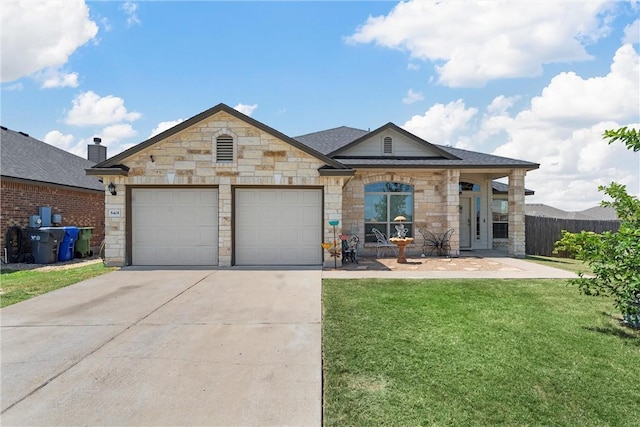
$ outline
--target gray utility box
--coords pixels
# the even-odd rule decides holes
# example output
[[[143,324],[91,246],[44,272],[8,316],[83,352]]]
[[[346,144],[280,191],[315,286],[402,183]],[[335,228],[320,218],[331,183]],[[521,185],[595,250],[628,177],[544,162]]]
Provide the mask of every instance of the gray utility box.
[[[64,228],[52,227],[41,227],[39,228],[31,228],[27,229],[27,235],[32,247],[32,254],[34,258],[34,262],[38,264],[48,264],[57,262],[58,258],[59,245],[63,238],[65,233]]]

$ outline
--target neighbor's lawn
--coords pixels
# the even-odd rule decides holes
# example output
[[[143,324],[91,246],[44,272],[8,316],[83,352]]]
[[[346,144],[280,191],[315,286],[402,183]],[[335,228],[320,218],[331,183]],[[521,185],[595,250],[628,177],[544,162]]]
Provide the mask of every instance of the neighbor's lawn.
[[[324,420],[327,426],[503,425],[632,426],[640,421],[640,332],[620,327],[616,319],[607,314],[613,307],[609,299],[584,296],[561,280],[325,280],[323,287]]]
[[[48,292],[115,270],[117,268],[107,268],[101,263],[86,266],[54,271],[42,272],[26,270],[20,271],[12,271],[2,270],[0,277],[0,308],[23,301]]]
[[[545,266],[557,268],[573,272],[582,272],[586,274],[594,274],[589,267],[582,261],[569,258],[551,257],[542,256],[538,255],[527,255],[525,259],[529,261],[535,262]]]

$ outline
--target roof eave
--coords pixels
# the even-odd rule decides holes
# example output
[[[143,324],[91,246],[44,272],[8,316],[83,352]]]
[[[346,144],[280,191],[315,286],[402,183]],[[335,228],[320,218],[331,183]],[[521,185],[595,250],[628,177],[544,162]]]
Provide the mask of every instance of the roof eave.
[[[91,176],[128,176],[129,168],[124,169],[120,167],[116,167],[106,168],[108,167],[99,168],[93,167],[95,168],[91,168],[85,169],[86,175]]]
[[[320,168],[319,167],[318,172],[320,176],[346,176],[348,177],[355,176],[355,169],[340,169],[324,168]]]

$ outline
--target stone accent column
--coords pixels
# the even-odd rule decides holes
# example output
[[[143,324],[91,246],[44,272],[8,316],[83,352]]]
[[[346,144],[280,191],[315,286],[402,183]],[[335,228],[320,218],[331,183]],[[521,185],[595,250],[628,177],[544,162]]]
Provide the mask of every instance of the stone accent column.
[[[341,232],[343,226],[342,221],[343,217],[342,212],[342,194],[343,178],[339,177],[324,177],[324,221],[323,225],[324,231],[323,242],[334,242],[334,235],[333,228],[328,222],[334,220],[340,221],[336,228],[336,238]],[[331,268],[335,266],[342,267],[342,258],[337,258],[334,264],[334,258],[330,255],[328,251],[323,249],[323,266]]]
[[[126,236],[125,232],[126,228],[126,189],[122,179],[118,177],[104,176],[103,179],[105,190],[105,265],[109,267],[122,267],[126,265]],[[117,195],[111,195],[107,188],[110,182],[115,183]],[[110,211],[113,212],[119,211],[121,215],[117,216],[110,215]]]
[[[522,258],[525,256],[525,195],[524,184],[526,171],[522,169],[514,169],[509,176],[508,201],[508,253],[512,256]]]
[[[218,231],[218,256],[219,260],[218,265],[221,267],[230,267],[232,259],[232,229],[231,224],[232,208],[231,185],[231,177],[220,177],[220,181],[218,191],[219,196],[218,207],[219,228]]]
[[[443,232],[452,228],[456,230],[451,237],[450,242],[451,247],[450,256],[458,256],[460,252],[459,237],[459,209],[460,204],[459,197],[459,190],[460,170],[447,170],[445,175],[443,175],[446,182],[442,182],[445,186],[444,193],[445,197],[444,224],[444,228]]]

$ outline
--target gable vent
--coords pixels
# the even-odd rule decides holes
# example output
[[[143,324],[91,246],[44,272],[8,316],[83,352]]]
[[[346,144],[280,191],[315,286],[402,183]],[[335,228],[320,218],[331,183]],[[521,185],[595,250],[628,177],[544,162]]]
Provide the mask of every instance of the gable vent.
[[[391,137],[385,137],[383,141],[383,153],[386,154],[393,154],[393,150],[392,139]]]
[[[228,135],[222,135],[216,138],[216,162],[233,162],[233,138]]]

